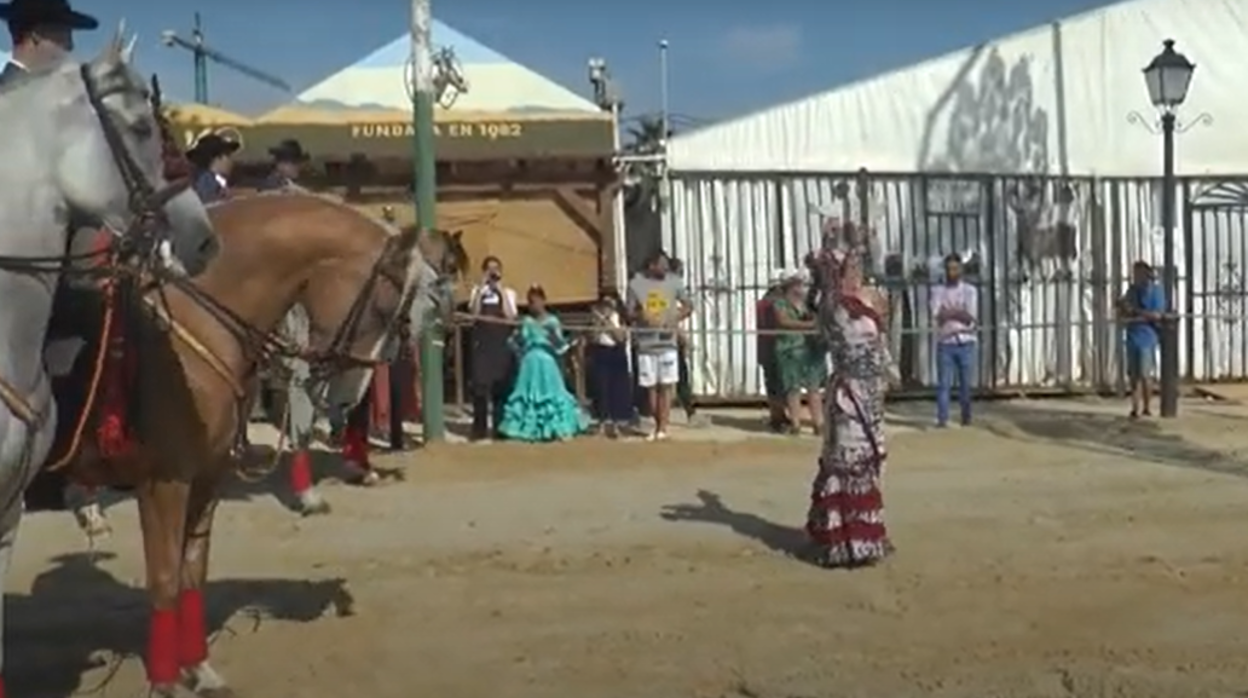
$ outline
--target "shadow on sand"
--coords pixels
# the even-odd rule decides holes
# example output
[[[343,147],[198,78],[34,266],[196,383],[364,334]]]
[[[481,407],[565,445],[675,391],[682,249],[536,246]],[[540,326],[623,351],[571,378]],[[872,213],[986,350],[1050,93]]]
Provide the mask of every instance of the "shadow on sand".
[[[95,564],[101,554],[79,553],[52,558],[53,567],[35,579],[30,595],[8,595],[4,598],[6,627],[5,678],[10,694],[43,698],[62,698],[86,692],[102,692],[123,662],[143,656],[149,606],[146,591],[125,585]],[[342,579],[315,580],[235,579],[210,582],[206,590],[208,628],[211,635],[255,632],[266,619],[311,623],[330,613],[341,618],[354,614],[354,600]],[[106,668],[104,679],[95,686],[80,686],[84,673]]]
[[[738,536],[756,541],[774,552],[811,564],[809,539],[803,529],[777,523],[750,512],[735,510],[727,506],[720,495],[702,488],[696,492],[697,503],[665,505],[660,512],[660,517],[666,521],[710,524],[725,527]]]
[[[1248,461],[1236,454],[1195,443],[1178,434],[1166,431],[1156,419],[1132,420],[1125,416],[1080,410],[1040,408],[1020,403],[999,403],[979,424],[990,432],[1005,438],[1052,442],[1094,453],[1131,458],[1146,462],[1239,476],[1248,476]]]

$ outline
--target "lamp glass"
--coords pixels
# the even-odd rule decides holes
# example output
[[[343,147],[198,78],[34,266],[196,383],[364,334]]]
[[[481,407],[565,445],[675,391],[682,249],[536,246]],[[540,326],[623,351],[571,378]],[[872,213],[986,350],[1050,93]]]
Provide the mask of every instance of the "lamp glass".
[[[1150,100],[1154,106],[1163,109],[1172,109],[1180,105],[1185,101],[1195,67],[1186,57],[1175,51],[1173,40],[1166,40],[1164,44],[1164,48],[1143,71]]]

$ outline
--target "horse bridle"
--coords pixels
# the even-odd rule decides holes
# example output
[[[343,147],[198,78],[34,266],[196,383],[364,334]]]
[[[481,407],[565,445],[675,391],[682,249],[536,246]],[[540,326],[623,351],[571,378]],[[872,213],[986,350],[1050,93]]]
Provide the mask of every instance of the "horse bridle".
[[[121,243],[143,258],[148,257],[159,242],[157,234],[168,225],[165,207],[171,200],[190,186],[190,179],[180,179],[157,189],[151,183],[126,146],[117,125],[109,114],[102,100],[123,90],[101,91],[90,75],[90,64],[84,63],[78,68],[88,102],[94,112],[118,172],[128,193],[128,208],[132,217],[124,230],[119,231]],[[159,121],[159,114],[154,114],[154,119]],[[166,147],[162,141],[162,149]]]

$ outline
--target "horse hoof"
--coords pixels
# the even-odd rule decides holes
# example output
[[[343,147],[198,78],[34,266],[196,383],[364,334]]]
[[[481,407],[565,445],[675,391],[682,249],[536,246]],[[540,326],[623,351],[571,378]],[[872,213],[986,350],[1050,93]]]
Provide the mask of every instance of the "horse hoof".
[[[199,698],[237,698],[236,694],[208,662],[204,662],[197,666],[184,670],[182,687],[184,691]]]
[[[329,514],[331,510],[329,503],[323,500],[313,503],[300,504],[299,513],[304,517],[309,517]]]
[[[113,531],[98,504],[90,504],[75,511],[76,520],[82,531],[91,539],[106,537]]]
[[[151,686],[147,695],[151,698],[185,698],[198,695],[197,693],[179,684],[174,684],[165,686]]]
[[[380,477],[375,470],[369,469],[357,468],[355,473],[351,478],[352,484],[363,487],[372,487],[380,484]]]

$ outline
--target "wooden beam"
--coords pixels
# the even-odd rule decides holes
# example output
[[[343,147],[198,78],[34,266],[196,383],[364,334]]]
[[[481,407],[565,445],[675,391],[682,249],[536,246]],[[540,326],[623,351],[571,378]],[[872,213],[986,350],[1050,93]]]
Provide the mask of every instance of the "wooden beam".
[[[566,214],[592,236],[595,242],[600,247],[600,260],[601,258],[601,248],[604,237],[600,219],[598,213],[589,205],[574,187],[556,187],[549,190],[553,202]]]

